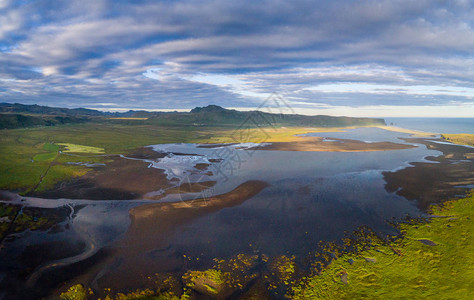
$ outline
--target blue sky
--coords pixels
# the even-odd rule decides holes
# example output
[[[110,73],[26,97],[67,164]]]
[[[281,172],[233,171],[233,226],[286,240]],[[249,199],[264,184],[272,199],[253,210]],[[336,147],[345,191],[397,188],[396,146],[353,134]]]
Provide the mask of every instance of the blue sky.
[[[474,0],[427,1],[422,0],[294,1],[201,1],[37,0],[0,0],[0,102],[14,102],[66,107],[85,107],[106,110],[145,109],[188,109],[213,103],[230,108],[247,109],[257,107],[270,95],[277,93],[296,113],[364,116],[429,116],[474,117]]]

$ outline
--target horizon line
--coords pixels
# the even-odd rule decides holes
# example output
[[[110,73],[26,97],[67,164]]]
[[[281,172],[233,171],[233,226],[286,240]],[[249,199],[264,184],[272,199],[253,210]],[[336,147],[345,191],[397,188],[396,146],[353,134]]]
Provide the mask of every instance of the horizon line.
[[[15,102],[2,102],[2,104],[36,105],[56,108],[79,109],[89,109],[103,112],[114,113],[123,113],[131,111],[162,112],[188,112],[197,107],[205,107],[211,105],[219,106],[229,110],[244,111],[260,111],[279,114],[294,114],[310,116],[322,115],[340,117],[373,118],[465,118],[472,119],[474,115],[474,104],[470,105],[462,105],[463,110],[460,114],[460,105],[421,106],[396,106],[392,105],[362,106],[357,107],[341,106],[328,106],[316,108],[300,107],[291,107],[289,106],[281,108],[269,106],[263,107],[226,107],[216,104],[209,104],[202,106],[196,106],[192,108],[155,108],[133,107],[110,107],[116,105],[113,103],[97,103],[102,106],[87,105],[83,106],[71,106],[67,107],[61,106],[52,106],[36,103],[30,104]]]

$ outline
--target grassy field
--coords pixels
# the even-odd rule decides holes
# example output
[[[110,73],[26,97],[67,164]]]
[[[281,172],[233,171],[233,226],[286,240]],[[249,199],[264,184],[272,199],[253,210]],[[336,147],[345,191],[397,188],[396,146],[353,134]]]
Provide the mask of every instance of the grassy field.
[[[321,271],[311,274],[299,273],[299,279],[295,279],[295,265],[291,258],[285,257],[268,258],[263,254],[261,258],[271,272],[262,274],[263,282],[258,293],[251,288],[245,293],[243,299],[268,299],[268,295],[274,292],[277,285],[284,285],[287,290],[285,298],[294,299],[474,299],[474,291],[472,284],[474,277],[474,246],[472,242],[474,230],[474,190],[469,197],[446,202],[441,206],[433,206],[431,213],[436,216],[428,222],[413,222],[400,225],[402,237],[388,244],[377,239],[370,239],[370,248],[358,252],[341,255]],[[158,280],[156,289],[139,290],[126,294],[109,295],[107,299],[189,299],[190,288],[205,294],[218,297],[225,294],[225,289],[243,289],[256,276],[251,271],[258,256],[240,255],[227,261],[218,259],[214,268],[202,271],[189,271],[180,278],[185,283],[184,287],[170,282],[179,282],[179,279]],[[75,285],[61,295],[62,299],[85,299],[86,288],[81,285]]]
[[[86,162],[102,162],[105,158],[95,157],[88,157],[92,154],[124,154],[138,147],[157,143],[190,142],[198,140],[202,135],[198,130],[185,130],[177,128],[162,128],[154,126],[106,124],[90,124],[64,125],[60,126],[23,129],[1,130],[0,136],[0,189],[6,189],[26,192],[36,188],[43,189],[50,187],[60,180],[82,175],[87,171],[85,167],[67,164],[67,162],[80,162],[85,160],[79,157],[58,154],[60,147],[67,148],[64,152],[79,152],[84,155],[88,155]]]
[[[423,299],[427,298],[442,299],[474,299],[473,290],[470,285],[474,280],[474,245],[472,241],[474,229],[474,193],[469,197],[449,202],[441,207],[433,207],[432,214],[439,216],[426,223],[402,224],[400,228],[405,236],[389,244],[378,242],[370,249],[358,253],[340,256],[319,274],[307,274],[298,278],[293,278],[295,272],[290,261],[282,263],[268,263],[270,269],[274,265],[276,275],[279,271],[287,289],[287,297],[294,299]],[[103,154],[125,154],[139,147],[161,143],[179,143],[291,142],[302,138],[294,135],[318,131],[329,131],[326,129],[293,127],[265,128],[245,128],[190,126],[185,128],[138,124],[134,125],[90,123],[26,129],[2,130],[0,134],[0,188],[25,192],[46,189],[63,180],[85,174],[89,169],[83,166],[67,164],[71,162],[107,162],[110,158]],[[166,289],[140,291],[127,295],[116,296],[115,299],[142,299],[144,295],[161,299],[187,298],[186,290],[172,294],[161,293]],[[76,286],[62,295],[64,299],[81,299],[86,291],[84,287]],[[473,135],[443,135],[450,141],[472,145]],[[13,208],[0,207],[2,215],[14,215]],[[202,274],[206,279],[209,272],[204,271],[191,275]],[[223,272],[232,272],[234,270],[215,268]],[[80,298],[67,298],[76,294],[80,294]],[[267,289],[275,288],[270,282]],[[68,151],[79,156],[68,155]],[[341,130],[333,127],[330,131]],[[60,150],[67,153],[61,155]]]
[[[474,134],[442,134],[442,138],[446,140],[457,144],[474,146]]]
[[[432,214],[439,216],[426,223],[400,225],[405,237],[391,244],[377,244],[373,249],[363,252],[356,256],[350,254],[338,258],[320,275],[313,276],[293,288],[292,299],[440,299],[474,299],[474,291],[472,284],[474,280],[474,245],[473,241],[474,225],[474,192],[469,197],[448,202],[441,207],[436,206],[432,208]]]
[[[409,130],[392,126],[359,126],[339,127],[325,128],[303,127],[276,127],[254,128],[239,128],[235,130],[226,130],[216,131],[212,137],[209,137],[209,143],[237,143],[252,142],[256,143],[269,142],[292,142],[301,140],[301,137],[297,136],[310,132],[336,132],[363,127],[375,127],[386,130],[411,134],[415,136],[426,136],[431,134],[418,131]]]
[[[104,149],[102,148],[87,146],[74,144],[68,143],[59,143],[56,145],[63,146],[66,148],[62,151],[64,152],[81,153],[99,154],[104,153]]]
[[[267,127],[263,128],[240,128],[229,130],[218,130],[214,132],[214,134],[208,137],[207,143],[246,143],[250,142],[253,143],[276,142],[292,142],[301,140],[301,137],[297,136],[310,132],[338,132],[347,129],[356,128],[354,127],[341,128],[343,127],[326,128],[292,127],[291,127]]]
[[[43,190],[53,186],[57,182],[70,178],[83,175],[89,170],[83,166],[67,164],[71,162],[104,162],[108,159],[99,155],[108,154],[125,154],[139,147],[153,144],[166,143],[217,143],[290,141],[300,139],[293,135],[319,130],[302,128],[269,128],[237,129],[230,127],[208,127],[190,126],[185,128],[177,127],[136,124],[136,125],[88,123],[25,129],[2,130],[0,134],[0,155],[2,159],[0,163],[0,189],[6,189],[15,191],[26,192],[33,190]],[[66,153],[76,153],[87,158],[75,156],[60,154],[59,149]]]
[[[339,131],[345,129],[355,127],[339,128],[276,127],[263,127],[230,126],[222,127],[194,126],[176,127],[145,124],[97,123],[93,123],[62,125],[37,128],[2,130],[0,136],[0,189],[6,189],[15,191],[26,192],[36,189],[40,190],[49,188],[59,181],[85,174],[89,170],[82,166],[68,164],[68,162],[84,162],[83,158],[69,155],[59,154],[60,147],[64,153],[76,153],[87,157],[87,162],[98,163],[104,162],[108,158],[98,156],[105,154],[125,154],[139,147],[153,144],[166,143],[237,143],[288,142],[300,140],[296,135],[311,132]]]

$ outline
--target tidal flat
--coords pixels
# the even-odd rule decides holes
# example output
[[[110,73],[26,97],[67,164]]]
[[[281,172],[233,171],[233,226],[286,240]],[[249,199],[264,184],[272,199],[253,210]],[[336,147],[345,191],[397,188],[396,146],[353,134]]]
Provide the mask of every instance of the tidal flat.
[[[78,291],[86,290],[91,299],[108,296],[122,300],[141,295],[171,297],[247,299],[253,295],[276,299],[297,297],[301,290],[342,254],[372,249],[376,242],[399,238],[403,232],[398,225],[409,220],[430,218],[429,206],[468,192],[473,183],[472,148],[445,144],[438,136],[412,137],[411,133],[374,128],[361,128],[322,130],[307,128],[273,128],[264,133],[257,130],[241,132],[200,130],[186,137],[181,133],[164,131],[147,138],[145,129],[134,136],[123,128],[108,129],[129,136],[129,145],[119,146],[99,130],[96,138],[79,141],[77,136],[57,136],[45,143],[38,139],[37,150],[55,154],[29,163],[43,165],[39,183],[32,181],[29,187],[9,181],[17,192],[4,197],[3,230],[1,267],[2,281],[0,285],[3,294],[11,298],[57,298],[72,286]],[[33,226],[39,219],[32,216],[26,229],[16,229],[19,215],[29,216],[31,210],[41,210],[63,209],[65,218],[50,220],[51,226]],[[68,153],[52,146],[64,143],[103,149],[105,153]],[[30,252],[47,253],[54,248],[61,254],[31,257]],[[56,175],[57,170],[65,170],[62,177]],[[50,218],[48,214],[41,214],[40,218]]]

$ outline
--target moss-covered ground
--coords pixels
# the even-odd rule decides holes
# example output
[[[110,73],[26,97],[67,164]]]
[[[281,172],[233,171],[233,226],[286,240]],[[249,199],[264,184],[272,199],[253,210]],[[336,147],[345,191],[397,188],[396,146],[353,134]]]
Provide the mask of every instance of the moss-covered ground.
[[[89,169],[79,165],[67,164],[71,162],[82,162],[86,161],[92,163],[103,162],[108,158],[103,155],[125,154],[137,148],[152,144],[169,143],[217,143],[289,141],[299,139],[293,135],[309,132],[308,128],[262,128],[240,129],[221,127],[199,127],[189,126],[185,128],[177,127],[138,124],[134,125],[86,123],[87,124],[63,125],[50,127],[4,130],[0,131],[0,189],[27,192],[33,190],[44,190],[54,186],[57,182],[84,175]],[[70,153],[84,156],[68,155]],[[64,153],[60,155],[59,150]]]
[[[64,207],[52,209],[41,209],[30,207],[26,207],[22,209],[20,205],[2,204],[4,205],[0,205],[0,241],[9,233],[16,233],[28,230],[43,230],[45,231],[66,220],[70,212],[68,208]]]
[[[91,124],[70,125],[25,129],[3,130],[0,134],[0,189],[4,189],[25,192],[35,189],[47,189],[59,181],[82,175],[89,170],[83,166],[67,164],[70,162],[82,162],[86,159],[87,162],[103,162],[105,158],[98,154],[124,154],[138,147],[157,143],[188,142],[199,139],[200,133],[194,129],[188,131],[177,128],[164,128],[138,125],[133,126],[114,124]],[[84,158],[65,154],[59,155],[60,144],[64,152],[74,152],[88,157]]]
[[[369,246],[352,253],[334,253],[337,258],[327,265],[315,261],[311,273],[297,272],[293,257],[266,258],[261,254],[259,259],[270,271],[259,275],[269,294],[283,286],[288,298],[297,299],[458,299],[474,299],[474,245],[473,241],[474,194],[466,198],[448,202],[432,208],[432,214],[436,216],[427,222],[400,224],[403,237],[390,242],[375,239]],[[71,162],[83,162],[86,156],[88,162],[105,162],[108,158],[104,155],[124,154],[136,148],[151,144],[184,142],[193,143],[260,142],[292,141],[299,138],[293,135],[316,130],[304,128],[244,128],[237,130],[225,128],[203,127],[190,127],[185,130],[179,127],[164,127],[149,125],[93,124],[95,123],[26,129],[3,130],[0,134],[0,189],[16,190],[26,192],[32,189],[46,189],[63,180],[85,174],[89,169],[83,166],[67,164]],[[244,289],[250,280],[254,280],[253,259],[243,256],[227,261],[217,261],[216,266],[210,270],[190,271],[167,281],[160,281],[157,288],[140,290],[126,294],[110,294],[107,299],[186,299],[196,281],[203,286],[208,285],[211,292],[223,285],[230,289]],[[76,286],[60,296],[64,299],[97,299],[86,287]],[[1,217],[5,219],[0,224],[5,228],[17,212],[17,208],[1,206]],[[26,214],[19,216],[18,223],[24,218],[25,224],[35,222],[44,227],[43,217]],[[79,149],[80,156],[61,154],[59,150],[64,149],[61,143]],[[462,143],[451,135],[446,135],[453,142]],[[174,282],[171,289],[169,282]]]
[[[467,198],[447,202],[443,205],[432,207],[433,218],[428,222],[399,225],[404,237],[389,244],[377,243],[370,249],[362,252],[357,255],[347,254],[340,257],[332,263],[319,275],[315,275],[293,287],[289,297],[293,299],[434,299],[474,299],[474,288],[472,284],[474,280],[474,192]]]
[[[310,272],[298,270],[293,257],[283,256],[271,258],[264,255],[240,255],[228,260],[215,260],[216,264],[213,268],[201,271],[191,270],[180,277],[174,275],[162,280],[157,280],[155,289],[138,290],[127,294],[118,294],[108,293],[105,299],[189,299],[193,294],[193,290],[212,298],[221,299],[226,290],[239,294],[241,299],[279,298],[283,297],[291,299],[474,299],[474,245],[473,241],[474,225],[474,190],[469,197],[446,202],[442,205],[431,207],[432,217],[428,220],[414,220],[398,225],[402,236],[391,239],[380,239],[368,232],[362,233],[357,244],[351,245],[353,251],[340,251],[329,244],[321,256],[332,253],[325,264],[321,257],[315,260]],[[71,288],[67,293],[72,297],[74,293],[83,295],[83,289],[76,292]],[[87,299],[97,299],[94,295],[90,294]],[[253,287],[258,286],[260,290],[256,292]],[[66,298],[62,299],[85,299],[87,298]],[[259,266],[257,272],[254,266]]]

